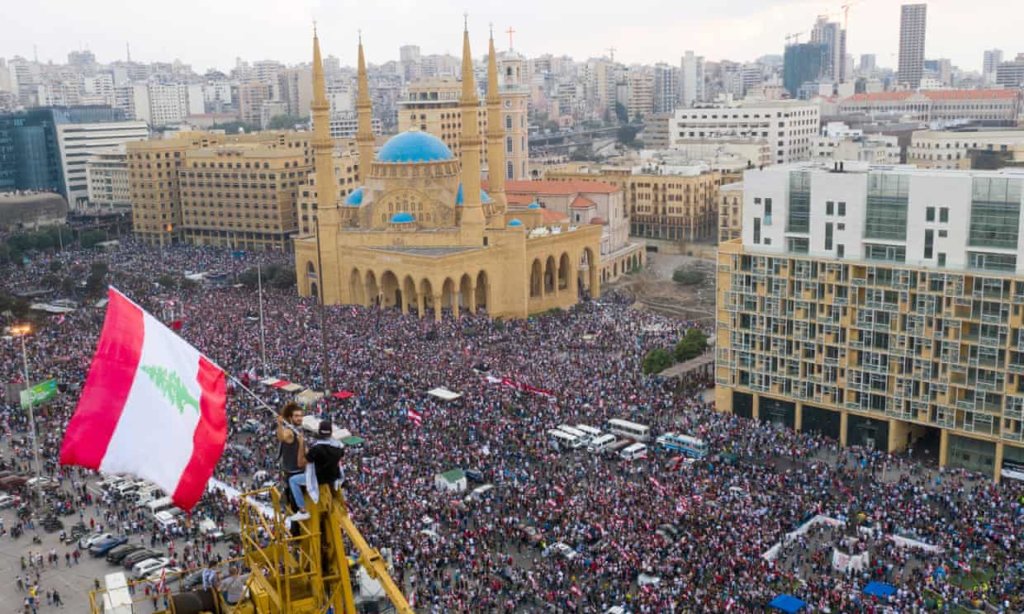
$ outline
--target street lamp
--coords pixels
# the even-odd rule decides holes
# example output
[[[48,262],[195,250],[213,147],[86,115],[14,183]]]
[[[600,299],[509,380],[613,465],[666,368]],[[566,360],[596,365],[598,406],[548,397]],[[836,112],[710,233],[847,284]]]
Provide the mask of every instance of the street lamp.
[[[28,407],[33,456],[35,467],[34,476],[38,485],[41,468],[39,459],[37,438],[33,404],[34,398],[30,391],[29,373],[27,356],[26,339],[33,331],[30,324],[26,323],[20,325],[12,326],[9,330],[12,335],[20,338],[21,342],[23,365],[23,374],[28,400]]]

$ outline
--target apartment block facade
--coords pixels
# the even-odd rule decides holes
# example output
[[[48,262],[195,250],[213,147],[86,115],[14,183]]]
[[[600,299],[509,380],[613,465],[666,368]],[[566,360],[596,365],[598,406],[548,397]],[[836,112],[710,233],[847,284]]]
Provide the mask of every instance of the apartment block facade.
[[[971,169],[971,152],[1013,153],[1024,147],[1024,130],[993,130],[959,131],[923,130],[913,132],[907,152],[907,163],[924,168],[955,169]]]
[[[1021,216],[1023,174],[1009,171],[941,171],[894,167],[842,166],[795,165],[748,171],[744,178],[742,238],[720,245],[718,262],[716,404],[719,410],[827,435],[846,445],[861,445],[891,451],[933,448],[939,464],[985,472],[997,479],[1024,469],[1024,260],[1016,257],[1024,247]]]
[[[818,105],[789,101],[773,102],[755,102],[732,106],[721,105],[705,107],[678,109],[670,124],[670,139],[673,147],[690,140],[725,137],[746,137],[759,139],[771,145],[773,162],[781,164],[805,160],[810,157],[812,141],[818,133],[821,124]]]

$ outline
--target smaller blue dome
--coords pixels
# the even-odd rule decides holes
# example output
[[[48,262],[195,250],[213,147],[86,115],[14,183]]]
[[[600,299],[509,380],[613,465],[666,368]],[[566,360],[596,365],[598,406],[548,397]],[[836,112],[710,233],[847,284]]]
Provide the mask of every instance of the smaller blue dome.
[[[508,223],[508,227],[519,227],[523,226],[523,224],[518,218],[514,218]]]
[[[364,192],[364,187],[358,187],[349,194],[346,198],[344,202],[345,206],[353,206],[357,207],[361,205],[363,200]]]
[[[407,212],[399,212],[394,214],[391,218],[390,222],[398,224],[399,223],[410,223],[415,222],[415,217],[411,214]]]
[[[534,210],[542,208],[541,207],[541,206],[536,200],[528,205],[528,209]]]
[[[462,206],[464,201],[463,192],[463,187],[461,183],[460,183],[457,190],[455,206]],[[480,192],[481,204],[490,204],[492,201],[491,197],[482,188]]]
[[[389,139],[377,154],[378,162],[395,163],[437,162],[455,159],[452,153],[442,140],[426,132],[411,130],[399,134]]]

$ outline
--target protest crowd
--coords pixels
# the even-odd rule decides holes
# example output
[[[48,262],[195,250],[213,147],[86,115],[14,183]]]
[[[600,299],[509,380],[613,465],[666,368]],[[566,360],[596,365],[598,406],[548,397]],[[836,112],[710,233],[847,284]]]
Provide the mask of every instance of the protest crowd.
[[[760,611],[778,594],[792,594],[820,612],[905,612],[985,606],[996,612],[1024,611],[1024,488],[1021,483],[920,465],[905,456],[839,445],[827,438],[715,412],[704,392],[714,382],[699,374],[674,380],[641,374],[641,362],[651,348],[670,347],[695,324],[633,308],[628,298],[611,293],[571,310],[520,321],[489,321],[485,315],[420,319],[391,310],[346,306],[326,307],[326,387],[323,378],[319,307],[290,289],[266,289],[263,304],[266,364],[262,364],[257,292],[234,285],[188,287],[155,283],[162,275],[215,270],[232,277],[260,263],[288,262],[284,254],[245,255],[186,246],[157,250],[126,242],[115,252],[66,251],[2,270],[0,289],[13,292],[36,288],[48,271],[104,260],[110,265],[106,280],[159,318],[172,313],[184,337],[274,408],[292,396],[258,381],[273,376],[316,390],[351,392],[347,399],[328,397],[305,410],[365,439],[361,447],[346,449],[344,492],[356,524],[372,545],[387,552],[396,578],[419,612],[535,611],[602,612],[615,605],[631,612]],[[199,567],[216,558],[210,544],[194,534],[162,534],[145,514],[115,500],[98,500],[82,486],[88,472],[57,466],[61,437],[88,369],[105,310],[87,304],[63,317],[53,317],[27,340],[30,380],[56,377],[64,392],[36,414],[44,473],[61,481],[63,496],[82,520],[150,542],[176,542],[178,564]],[[554,450],[544,433],[559,424],[603,426],[612,417],[649,425],[654,433],[683,432],[706,440],[710,454],[697,462],[683,463],[660,451],[629,462],[583,451]],[[272,415],[237,384],[230,384],[228,445],[215,477],[243,491],[277,479],[280,462]],[[14,465],[28,471],[32,456],[25,412],[6,404],[2,418],[3,437]],[[435,475],[454,468],[473,471],[495,488],[478,501],[436,488]],[[5,382],[21,381],[21,345],[11,339],[0,344],[0,377]],[[207,494],[197,511],[225,525],[237,508],[221,495]],[[871,555],[863,570],[836,570],[832,563],[835,549]],[[789,541],[783,537],[817,514],[842,522],[839,526],[816,527]],[[860,590],[872,579],[891,584],[898,592],[883,600]],[[448,402],[425,394],[439,385],[463,395]],[[896,535],[936,547],[934,552],[894,542]],[[530,388],[500,383],[503,377]],[[550,546],[568,544],[571,554]],[[764,555],[782,541],[773,558]]]

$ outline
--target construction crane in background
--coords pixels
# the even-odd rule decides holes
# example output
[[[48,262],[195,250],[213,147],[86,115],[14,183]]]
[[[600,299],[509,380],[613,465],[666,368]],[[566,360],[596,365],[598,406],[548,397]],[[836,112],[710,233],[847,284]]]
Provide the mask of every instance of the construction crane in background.
[[[848,26],[848,21],[849,9],[854,6],[861,3],[864,0],[851,0],[841,6],[843,17],[843,29],[846,30]]]
[[[329,611],[338,614],[357,614],[354,585],[360,569],[377,582],[397,614],[415,614],[399,586],[391,577],[387,562],[379,551],[369,545],[350,517],[343,494],[326,485],[320,485],[319,503],[306,498],[309,518],[289,527],[282,512],[282,496],[274,486],[239,496],[240,541],[243,554],[241,560],[230,561],[237,566],[243,564],[249,571],[243,598],[236,605],[229,605],[218,590],[197,590],[170,595],[164,610],[158,610],[153,614],[322,614]],[[122,573],[108,576],[105,589],[90,592],[90,613],[95,614],[131,613],[133,599]],[[346,538],[358,554],[350,557],[346,551]],[[177,582],[168,576],[166,586],[173,587]],[[260,497],[271,499],[269,504],[260,504]],[[144,600],[141,589],[136,591],[140,601]]]
[[[616,48],[614,47],[610,47],[605,50],[609,51],[610,57],[610,59],[613,63],[615,60],[615,54]]]
[[[797,32],[799,33],[794,33],[786,35],[785,38],[787,46],[791,44],[799,44],[799,38],[805,34],[805,32]]]

